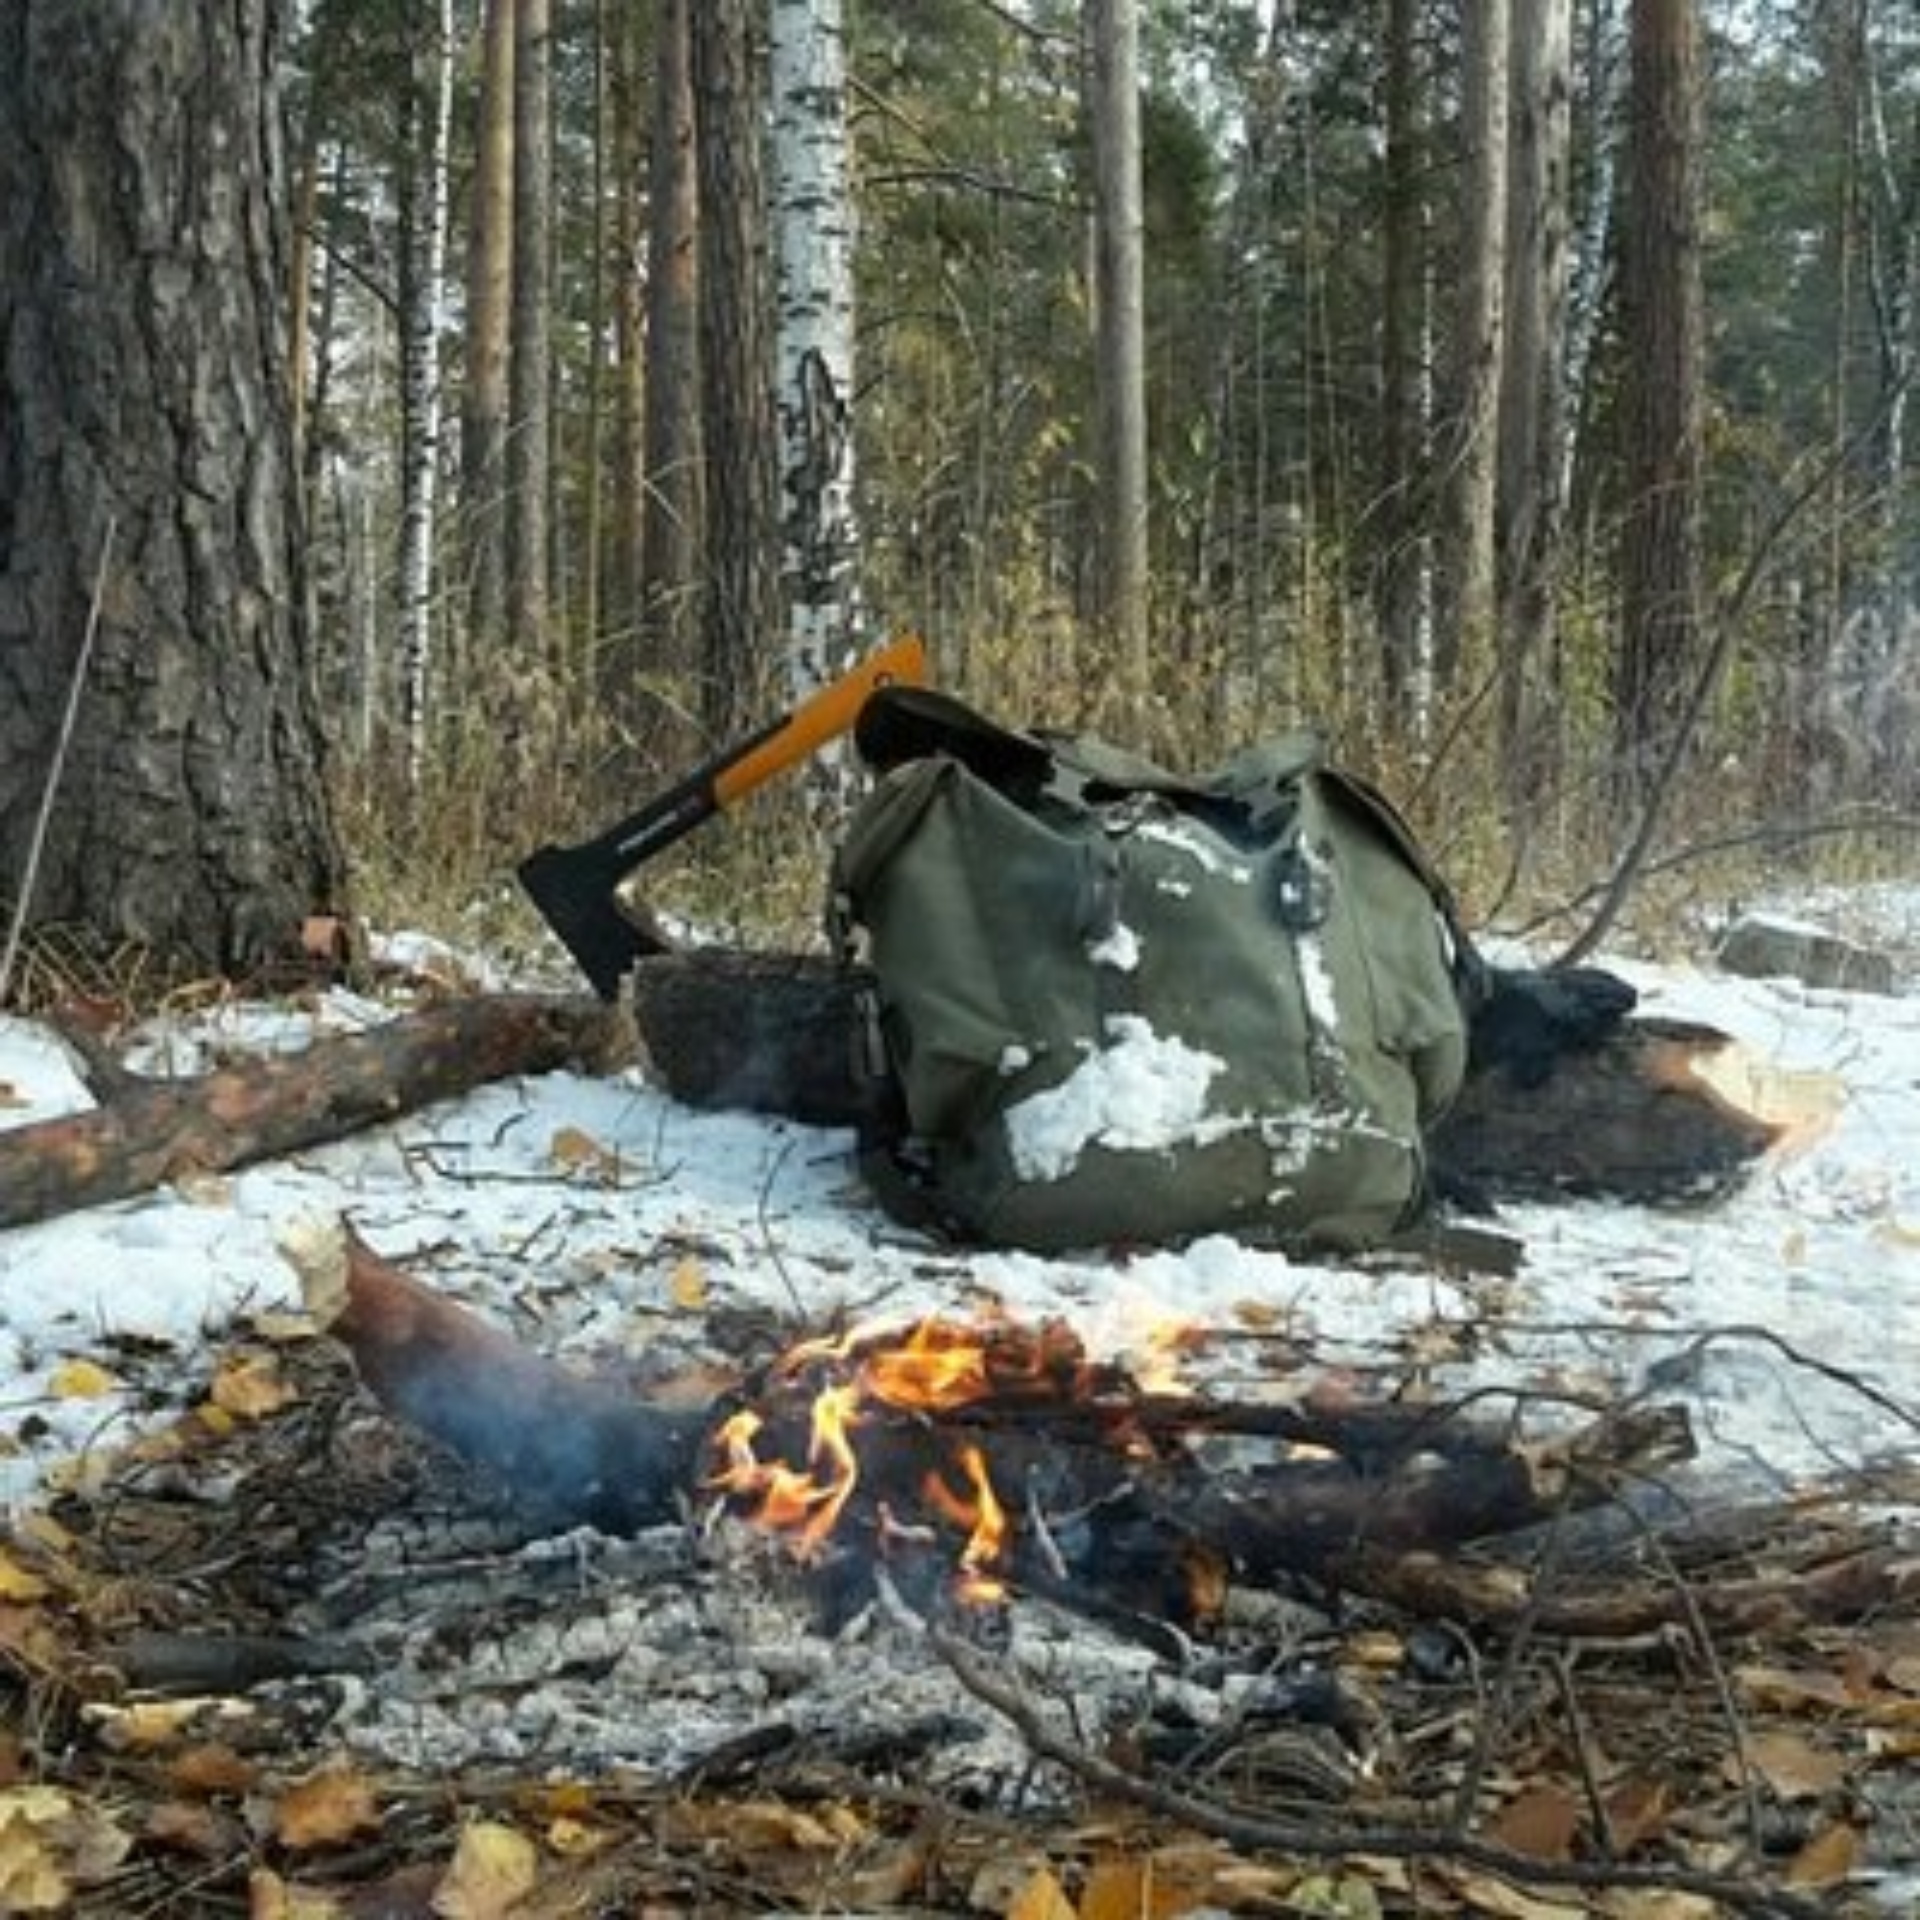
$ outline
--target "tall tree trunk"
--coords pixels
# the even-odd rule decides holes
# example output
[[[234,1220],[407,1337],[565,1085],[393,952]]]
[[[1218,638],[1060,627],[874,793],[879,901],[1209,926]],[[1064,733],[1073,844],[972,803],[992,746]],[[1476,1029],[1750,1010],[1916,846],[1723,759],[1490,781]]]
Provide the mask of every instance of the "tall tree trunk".
[[[769,324],[770,305],[761,128],[761,97],[747,0],[703,0],[691,14],[700,215],[699,312],[708,534],[702,628],[702,717],[715,738],[731,737],[764,710],[778,620],[776,465]]]
[[[608,41],[611,19],[606,0],[593,0],[590,26],[592,91],[589,238],[590,249],[584,446],[582,456],[582,546],[578,627],[580,649],[588,663],[597,662],[601,646],[605,480],[604,468],[606,380],[609,337],[607,254],[609,228],[607,199],[608,151],[612,133],[608,75]]]
[[[0,896],[22,899],[40,805],[61,765],[62,721],[99,575],[99,624],[30,901],[32,921],[81,923],[107,942],[143,942],[209,971],[238,970],[297,950],[303,915],[338,901],[342,861],[327,802],[308,647],[285,320],[288,258],[280,99],[288,12],[272,0],[180,0],[163,8],[73,0],[0,9],[0,467]]]
[[[555,640],[550,621],[552,299],[551,205],[552,194],[551,0],[515,0],[513,238],[507,462],[506,613],[515,648],[528,657],[547,658]]]
[[[465,379],[462,412],[461,481],[471,637],[482,645],[498,640],[505,627],[505,520],[513,250],[515,0],[484,0],[481,73],[466,263]]]
[[[1144,232],[1139,88],[1139,18],[1137,0],[1087,0],[1086,27],[1090,55],[1088,105],[1094,164],[1095,206],[1094,284],[1100,604],[1100,626],[1115,647],[1129,696],[1142,699],[1149,685],[1147,428],[1145,391]]]
[[[409,54],[401,192],[401,514],[398,564],[401,719],[408,784],[417,790],[424,774],[432,655],[433,595],[442,430],[441,346],[446,314],[445,265],[449,211],[449,168],[454,56],[452,0],[415,0],[408,25]]]
[[[786,669],[789,691],[800,698],[828,679],[862,624],[854,498],[854,222],[846,115],[847,49],[843,0],[773,0],[770,19],[771,199],[777,254],[776,404],[780,437],[783,595],[787,609]]]
[[[1450,389],[1444,457],[1442,604],[1436,643],[1436,676],[1442,691],[1450,691],[1467,662],[1477,667],[1491,660],[1495,599],[1495,518],[1498,451],[1498,411],[1504,343],[1504,254],[1506,231],[1508,81],[1512,0],[1463,0],[1461,142],[1465,159],[1461,197],[1463,215],[1458,297],[1450,353]]]
[[[1702,118],[1697,0],[1633,0],[1627,206],[1623,230],[1623,414],[1627,494],[1622,547],[1622,621],[1615,682],[1617,764],[1623,801],[1638,805],[1676,724],[1682,689],[1696,654],[1700,612],[1701,400],[1704,334],[1700,233]]]
[[[647,391],[644,306],[650,267],[644,256],[646,115],[644,82],[647,15],[637,8],[616,9],[609,30],[609,97],[612,157],[610,246],[615,267],[610,298],[612,377],[608,499],[601,602],[605,638],[598,651],[601,692],[611,714],[630,727],[637,719],[634,685],[642,660],[640,606],[644,481],[644,410]]]
[[[1387,0],[1383,76],[1382,320],[1380,338],[1380,424],[1376,562],[1374,573],[1382,652],[1382,683],[1389,719],[1404,732],[1416,723],[1431,638],[1431,549],[1426,529],[1425,486],[1430,390],[1426,373],[1430,274],[1416,48],[1417,0]]]
[[[1533,723],[1542,703],[1530,696],[1530,678],[1541,670],[1552,625],[1564,513],[1561,485],[1565,467],[1565,326],[1568,284],[1572,0],[1533,0],[1526,29],[1515,36],[1512,66],[1505,348],[1500,409],[1496,549],[1500,565],[1496,654],[1499,671],[1502,756],[1511,797],[1520,802],[1540,770]]]
[[[641,601],[657,659],[672,669],[692,668],[698,592],[697,557],[705,548],[705,475],[701,430],[703,386],[699,350],[699,196],[689,0],[662,0],[658,15],[650,137],[645,335],[648,367],[644,430],[645,496]]]

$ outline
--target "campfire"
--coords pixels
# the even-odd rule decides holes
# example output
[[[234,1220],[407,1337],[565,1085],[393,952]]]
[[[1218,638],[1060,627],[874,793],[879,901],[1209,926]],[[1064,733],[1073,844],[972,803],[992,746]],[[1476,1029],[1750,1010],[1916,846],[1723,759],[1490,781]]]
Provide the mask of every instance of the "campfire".
[[[1847,1699],[1901,1738],[1898,1647],[1877,1667],[1829,1622],[1910,1614],[1911,1554],[1809,1505],[1772,1533],[1662,1534],[1650,1488],[1688,1452],[1685,1415],[1658,1405],[1468,1414],[1354,1369],[1221,1366],[1218,1334],[1165,1320],[1123,1361],[1063,1318],[1023,1321],[992,1307],[787,1340],[745,1333],[725,1374],[659,1368],[645,1381],[576,1371],[523,1345],[331,1225],[294,1248],[330,1342],[306,1343],[308,1377],[217,1506],[178,1499],[181,1462],[149,1501],[124,1488],[89,1520],[113,1593],[141,1569],[188,1568],[175,1605],[151,1596],[85,1664],[125,1689],[87,1707],[101,1738],[141,1739],[151,1694],[191,1695],[164,1724],[267,1754],[323,1737],[363,1768],[416,1770],[479,1805],[499,1768],[561,1775],[572,1816],[618,1804],[648,1835],[621,1888],[696,1901],[715,1853],[774,1833],[783,1864],[750,1869],[803,1903],[920,1899],[987,1912],[1032,1911],[1045,1857],[1005,1858],[1021,1822],[1072,1833],[1079,1792],[1141,1807],[1134,1826],[1104,1818],[1074,1886],[1115,1875],[1142,1912],[1144,1875],[1227,1911],[1286,1901],[1335,1855],[1392,1905],[1468,1911],[1490,1875],[1718,1897],[1741,1817],[1728,1766],[1727,1690],[1774,1741],[1749,1763],[1790,1781],[1817,1759],[1780,1712],[1814,1646],[1848,1644]],[[1827,1859],[1850,1816],[1839,1791],[1780,1807],[1782,1853]],[[1717,1648],[1746,1639],[1779,1651],[1722,1667]]]

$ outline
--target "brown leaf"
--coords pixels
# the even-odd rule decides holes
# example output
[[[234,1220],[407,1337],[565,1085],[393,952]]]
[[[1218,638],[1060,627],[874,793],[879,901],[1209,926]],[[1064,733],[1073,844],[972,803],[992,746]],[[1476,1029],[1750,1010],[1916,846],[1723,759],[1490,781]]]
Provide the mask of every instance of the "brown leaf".
[[[1496,1844],[1535,1859],[1560,1863],[1571,1859],[1581,1811],[1578,1802],[1564,1788],[1550,1783],[1527,1789],[1502,1809],[1489,1834]]]
[[[1746,1745],[1747,1764],[1781,1800],[1789,1801],[1818,1799],[1844,1782],[1849,1770],[1847,1761],[1839,1755],[1818,1748],[1791,1730],[1769,1730],[1749,1736]],[[1730,1778],[1738,1778],[1738,1766],[1730,1757],[1726,1770]]]
[[[249,1878],[249,1920],[345,1920],[345,1909],[330,1895],[320,1891],[303,1889],[267,1869],[258,1869]]]
[[[148,1812],[143,1829],[145,1841],[166,1850],[210,1861],[233,1856],[242,1843],[238,1821],[230,1814],[200,1802],[170,1800],[157,1803]]]
[[[1785,1877],[1789,1884],[1801,1886],[1831,1886],[1844,1882],[1856,1867],[1860,1850],[1860,1836],[1852,1826],[1842,1820],[1828,1825],[1810,1839],[1788,1864]]]
[[[274,1830],[281,1843],[292,1851],[306,1851],[334,1845],[379,1827],[382,1820],[371,1789],[363,1777],[347,1768],[326,1768],[289,1788],[280,1798],[274,1810]]]
[[[1615,1785],[1605,1795],[1604,1804],[1613,1847],[1622,1855],[1629,1855],[1665,1830],[1671,1809],[1670,1791],[1664,1783],[1629,1777]]]
[[[218,1742],[197,1746],[180,1755],[168,1771],[174,1788],[177,1792],[206,1795],[225,1794],[237,1795],[251,1791],[259,1781],[257,1764]]]

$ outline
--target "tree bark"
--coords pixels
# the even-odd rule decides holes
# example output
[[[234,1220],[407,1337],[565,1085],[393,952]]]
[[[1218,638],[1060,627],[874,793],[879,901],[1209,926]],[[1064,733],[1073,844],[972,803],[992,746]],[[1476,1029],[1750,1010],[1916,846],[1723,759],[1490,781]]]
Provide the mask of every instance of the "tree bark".
[[[476,144],[466,255],[466,324],[461,466],[470,638],[483,645],[499,639],[505,628],[505,545],[511,308],[513,281],[514,113],[515,0],[485,0]]]
[[[534,659],[547,659],[557,637],[551,631],[551,526],[550,522],[552,333],[552,99],[551,0],[515,0],[513,236],[507,461],[506,617],[516,648]]]
[[[416,0],[405,30],[408,53],[400,190],[401,270],[401,517],[398,565],[401,723],[408,783],[417,791],[425,772],[429,714],[442,423],[441,348],[447,301],[444,280],[449,212],[449,175],[454,56],[452,0]]]
[[[0,895],[15,903],[27,892],[30,835],[44,794],[60,778],[28,911],[32,923],[80,923],[106,947],[131,942],[208,973],[240,971],[296,953],[304,917],[339,902],[343,865],[324,785],[322,731],[313,691],[285,321],[288,259],[279,87],[286,64],[286,10],[275,0],[128,8],[78,0],[0,10],[0,439]],[[70,743],[61,748],[62,720],[111,528],[97,636]]]
[[[1087,0],[1086,26],[1089,49],[1088,115],[1095,174],[1094,288],[1100,601],[1099,623],[1112,646],[1129,698],[1144,701],[1149,688],[1147,431],[1144,304],[1144,235],[1137,0]]]
[[[776,404],[780,437],[783,595],[787,610],[786,677],[789,696],[802,699],[828,680],[845,652],[859,641],[862,616],[854,503],[854,218],[846,113],[847,51],[843,0],[773,0],[770,51],[772,209],[777,248]]]
[[[1626,506],[1622,545],[1621,626],[1614,684],[1619,799],[1638,811],[1672,739],[1685,689],[1693,677],[1701,620],[1702,400],[1704,329],[1701,242],[1702,105],[1697,0],[1636,0],[1633,8],[1628,207],[1623,227],[1622,298]]]
[[[716,742],[744,732],[767,702],[773,639],[779,632],[778,545],[774,422],[759,70],[746,0],[704,0],[691,15],[700,227],[699,294],[702,410],[708,542],[702,632],[702,718]]]
[[[1536,730],[1547,705],[1534,691],[1550,638],[1560,561],[1566,433],[1565,333],[1569,267],[1572,0],[1537,0],[1524,31],[1516,33],[1512,56],[1505,350],[1500,398],[1496,538],[1499,613],[1496,628],[1501,750],[1511,819],[1526,818],[1526,796],[1538,791],[1545,764]]]
[[[644,425],[645,504],[641,529],[641,604],[655,659],[672,673],[693,670],[698,586],[697,556],[703,551],[706,519],[699,336],[701,243],[695,100],[692,85],[690,0],[663,0],[658,16],[648,168],[648,227],[645,335],[648,370]]]
[[[1461,13],[1463,28],[1461,135],[1465,164],[1460,200],[1464,223],[1452,339],[1444,447],[1442,598],[1435,644],[1436,679],[1443,694],[1454,690],[1463,671],[1476,671],[1491,659],[1496,587],[1495,534],[1499,399],[1505,342],[1504,316],[1508,100],[1512,0],[1465,0]]]

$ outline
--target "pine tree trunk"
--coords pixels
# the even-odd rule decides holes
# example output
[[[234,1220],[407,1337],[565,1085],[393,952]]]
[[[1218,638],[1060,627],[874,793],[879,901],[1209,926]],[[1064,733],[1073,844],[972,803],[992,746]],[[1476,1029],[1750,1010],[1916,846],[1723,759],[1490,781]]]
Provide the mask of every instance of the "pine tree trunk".
[[[1089,115],[1095,174],[1095,317],[1102,628],[1117,650],[1118,661],[1132,696],[1143,697],[1149,684],[1147,431],[1145,390],[1144,235],[1140,118],[1139,17],[1136,0],[1088,0],[1086,25],[1090,46]]]
[[[1427,220],[1416,55],[1417,0],[1388,0],[1383,93],[1383,168],[1380,470],[1375,599],[1381,633],[1383,690],[1389,719],[1404,731],[1418,724],[1431,640],[1431,540],[1427,527],[1425,486],[1430,388],[1425,371],[1429,328]]]
[[[689,0],[663,0],[658,16],[648,185],[649,223],[645,329],[648,368],[644,428],[645,505],[641,536],[643,562],[641,600],[657,657],[674,669],[692,667],[697,557],[704,548],[704,466],[701,437],[702,387],[699,348],[699,203]]]
[[[505,514],[513,249],[515,0],[485,0],[471,211],[467,239],[465,357],[461,456],[462,498],[471,634],[482,642],[498,639],[505,627]]]
[[[777,245],[776,393],[781,455],[782,569],[788,620],[786,652],[788,692],[801,698],[824,682],[857,635],[862,620],[853,496],[854,221],[846,117],[846,31],[842,0],[772,0],[770,51],[772,209]]]
[[[555,638],[550,629],[552,284],[551,186],[552,172],[551,0],[515,0],[513,238],[507,463],[506,615],[513,646],[524,657],[547,658]]]
[[[1465,169],[1460,198],[1463,220],[1458,298],[1450,356],[1451,380],[1446,434],[1442,598],[1435,648],[1437,680],[1442,693],[1453,690],[1464,667],[1490,659],[1495,605],[1495,522],[1498,416],[1504,337],[1504,253],[1507,188],[1507,114],[1511,0],[1465,0],[1462,10],[1463,60],[1461,119]]]
[[[240,970],[296,950],[303,916],[337,900],[342,863],[326,801],[309,654],[285,316],[288,256],[279,91],[288,11],[273,0],[181,0],[161,8],[75,1],[0,9],[0,571],[0,895],[14,903],[24,891],[34,821],[59,761],[62,717],[99,575],[99,626],[30,904],[34,922],[80,922],[105,942],[142,942],[206,971]]]
[[[700,215],[699,290],[702,406],[708,512],[702,649],[702,716],[716,742],[741,733],[765,710],[770,658],[778,632],[777,519],[765,205],[760,127],[762,103],[747,0],[704,0],[691,15]]]
[[[1501,563],[1496,651],[1500,675],[1501,746],[1509,795],[1520,804],[1543,770],[1535,727],[1542,703],[1530,695],[1530,679],[1539,672],[1551,629],[1564,506],[1560,485],[1565,468],[1565,334],[1568,276],[1572,0],[1535,0],[1528,28],[1515,36],[1512,63],[1505,353],[1502,366],[1496,544]],[[1512,818],[1526,817],[1517,803]]]
[[[1623,802],[1639,805],[1675,726],[1699,627],[1702,381],[1704,330],[1700,239],[1702,134],[1698,23],[1695,0],[1634,0],[1628,203],[1622,265],[1626,506],[1622,559],[1622,621],[1615,687],[1617,760]]]

